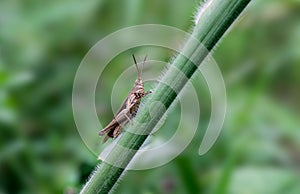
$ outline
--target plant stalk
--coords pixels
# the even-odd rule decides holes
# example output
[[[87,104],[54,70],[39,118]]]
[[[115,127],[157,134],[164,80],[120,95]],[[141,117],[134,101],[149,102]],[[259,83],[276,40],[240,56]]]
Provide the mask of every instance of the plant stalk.
[[[108,157],[109,163],[104,161],[99,164],[84,187],[81,189],[81,194],[109,193],[118,181],[137,151],[145,141],[152,130],[163,116],[174,101],[179,93],[194,73],[205,58],[212,50],[220,39],[241,13],[251,0],[210,0],[205,2],[198,12],[199,18],[196,22],[191,38],[186,41],[181,53],[179,53],[166,73],[149,98],[146,99],[145,106],[141,107],[132,125],[128,125],[123,135],[117,143],[119,146],[114,147]],[[156,110],[155,115],[149,113],[149,110]]]

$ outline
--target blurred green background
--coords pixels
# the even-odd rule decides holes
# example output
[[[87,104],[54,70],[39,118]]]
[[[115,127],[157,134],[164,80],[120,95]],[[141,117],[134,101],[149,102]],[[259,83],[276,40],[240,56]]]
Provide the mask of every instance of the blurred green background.
[[[148,23],[155,23],[173,26],[186,31],[190,30],[193,24],[192,16],[199,2],[192,0],[162,0],[142,1],[136,0],[120,1],[88,0],[84,1],[74,0],[47,1],[27,0],[0,0],[0,193],[74,193],[78,192],[97,163],[96,157],[86,148],[77,131],[73,119],[71,102],[73,81],[76,70],[85,54],[98,40],[119,29],[133,25]],[[197,154],[210,114],[209,97],[206,86],[198,85],[202,116],[198,132],[189,146],[177,159],[161,167],[149,170],[128,172],[116,189],[115,193],[141,193],[145,194],[162,193],[253,194],[300,194],[300,116],[300,0],[253,0],[247,10],[215,50],[214,56],[221,69],[226,83],[228,103],[226,118],[222,133],[213,148],[204,157]],[[107,96],[103,96],[101,111],[103,123],[107,123],[112,117],[109,91]],[[120,68],[107,75],[107,85],[103,86],[108,91],[121,69],[123,59],[130,60],[128,53],[114,61]],[[157,48],[151,52],[151,58],[167,61],[173,53]],[[175,110],[168,119],[171,120],[181,113]]]

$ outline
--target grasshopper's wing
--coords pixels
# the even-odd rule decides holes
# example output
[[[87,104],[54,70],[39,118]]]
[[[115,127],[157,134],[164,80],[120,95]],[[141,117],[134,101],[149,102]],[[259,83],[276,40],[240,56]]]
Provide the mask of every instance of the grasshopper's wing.
[[[115,115],[116,115],[114,119],[104,128],[99,132],[99,135],[102,136],[109,131],[114,129],[115,128],[119,125],[120,125],[121,120],[120,115],[121,112],[126,109],[126,103],[127,105],[128,96],[123,102],[121,105],[121,106]]]
[[[126,98],[125,98],[116,114],[117,115],[122,111],[126,109],[128,110],[135,104],[131,104],[130,102],[127,101],[129,101],[132,94],[134,93],[135,89],[135,84],[133,87]]]

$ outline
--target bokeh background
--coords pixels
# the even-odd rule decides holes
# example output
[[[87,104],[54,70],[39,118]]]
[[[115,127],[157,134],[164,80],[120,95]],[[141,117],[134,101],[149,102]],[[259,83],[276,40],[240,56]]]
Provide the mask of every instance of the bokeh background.
[[[164,0],[141,1],[137,0],[118,1],[92,0],[81,1],[77,0],[44,1],[30,0],[0,0],[0,172],[0,193],[74,193],[78,192],[97,163],[97,159],[85,146],[78,133],[73,119],[71,102],[73,81],[77,68],[85,54],[98,40],[119,29],[133,25],[151,23],[170,25],[186,31],[190,30],[193,24],[193,15],[199,2],[194,0]],[[300,194],[300,89],[300,0],[253,0],[243,15],[217,47],[213,55],[223,74],[227,89],[228,106],[224,127],[220,136],[213,148],[205,156],[199,156],[198,151],[210,114],[210,99],[205,83],[194,81],[198,89],[202,115],[198,132],[189,146],[180,156],[168,164],[156,169],[128,172],[115,190],[116,193],[141,193],[145,194],[160,193],[168,193],[261,194]],[[98,108],[101,122],[107,123],[113,116],[110,104],[111,86],[124,67],[124,61],[131,60],[128,52],[111,61],[116,67],[105,72],[107,79],[103,87],[107,91],[107,96],[102,96]],[[152,59],[168,61],[173,53],[160,48],[148,48]],[[172,123],[181,113],[175,109],[166,120]],[[127,87],[131,89],[131,81]]]

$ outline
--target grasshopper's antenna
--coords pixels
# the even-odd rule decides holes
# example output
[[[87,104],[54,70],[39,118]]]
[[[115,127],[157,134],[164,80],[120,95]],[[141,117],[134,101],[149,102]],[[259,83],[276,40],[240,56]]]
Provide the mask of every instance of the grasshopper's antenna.
[[[133,53],[132,56],[137,70],[138,75],[138,79],[141,79],[140,71],[138,67],[136,59]]]

